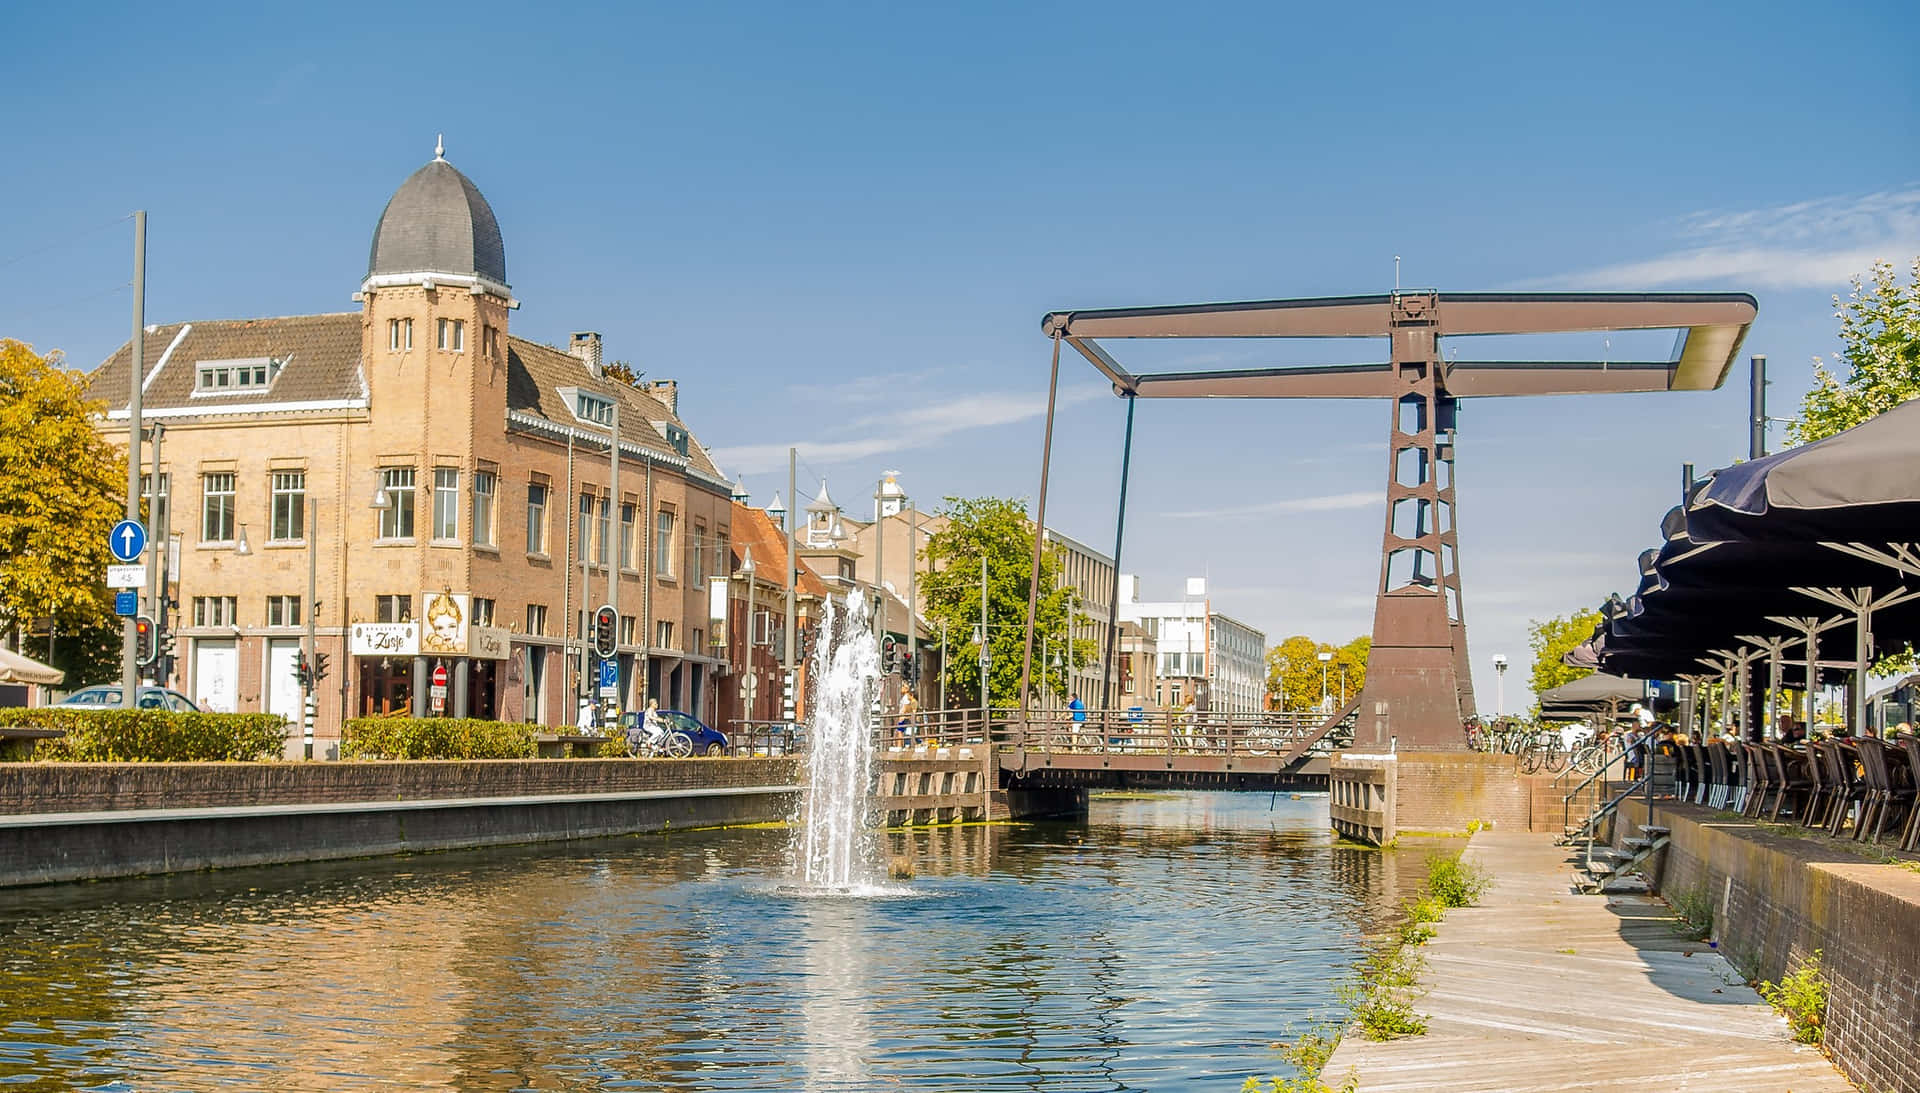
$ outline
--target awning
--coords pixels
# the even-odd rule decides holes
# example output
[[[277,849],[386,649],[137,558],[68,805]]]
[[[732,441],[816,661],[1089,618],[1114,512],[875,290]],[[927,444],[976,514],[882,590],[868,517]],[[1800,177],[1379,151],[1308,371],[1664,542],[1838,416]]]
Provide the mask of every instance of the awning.
[[[26,684],[57,685],[63,682],[65,673],[19,653],[0,648],[0,684]]]

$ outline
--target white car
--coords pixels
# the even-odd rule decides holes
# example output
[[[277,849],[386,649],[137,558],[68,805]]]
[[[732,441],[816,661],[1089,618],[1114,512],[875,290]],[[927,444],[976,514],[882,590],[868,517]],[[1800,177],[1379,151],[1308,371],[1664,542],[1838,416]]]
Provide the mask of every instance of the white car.
[[[106,709],[121,708],[123,691],[119,684],[90,686],[74,692],[59,701],[56,705]],[[178,692],[154,686],[141,686],[137,692],[137,707],[144,709],[163,709],[178,712],[199,712],[199,707],[191,700]]]

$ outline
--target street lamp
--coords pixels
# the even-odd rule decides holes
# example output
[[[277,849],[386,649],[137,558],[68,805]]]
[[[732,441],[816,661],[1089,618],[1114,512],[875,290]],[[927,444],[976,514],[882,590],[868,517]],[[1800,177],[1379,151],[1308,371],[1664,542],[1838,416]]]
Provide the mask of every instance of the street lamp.
[[[1504,716],[1504,674],[1508,666],[1508,658],[1502,654],[1495,654],[1492,659],[1498,681],[1497,688],[1497,716]]]
[[[742,673],[744,678],[754,682],[745,684],[742,694],[742,722],[752,721],[752,704],[757,693],[757,677],[753,657],[756,588],[755,583],[755,564],[750,545],[743,547],[743,557],[738,571],[746,583],[746,612],[743,628],[743,640]]]
[[[1323,692],[1321,705],[1324,712],[1329,702],[1328,667],[1332,659],[1332,653],[1328,651],[1320,651],[1317,655],[1317,660],[1321,663],[1323,672]]]

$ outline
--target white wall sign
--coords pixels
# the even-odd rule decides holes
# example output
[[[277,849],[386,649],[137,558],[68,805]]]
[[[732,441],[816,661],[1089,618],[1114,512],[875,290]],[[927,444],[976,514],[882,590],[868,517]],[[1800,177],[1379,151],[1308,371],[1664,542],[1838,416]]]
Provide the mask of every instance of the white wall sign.
[[[356,623],[351,626],[350,653],[355,656],[382,656],[413,655],[419,652],[420,630],[418,622],[401,623]]]
[[[511,637],[506,628],[474,625],[469,628],[467,644],[467,655],[478,659],[505,660],[509,654]]]
[[[144,588],[146,584],[146,566],[133,564],[131,565],[111,565],[107,566],[106,586],[113,589],[131,589]]]

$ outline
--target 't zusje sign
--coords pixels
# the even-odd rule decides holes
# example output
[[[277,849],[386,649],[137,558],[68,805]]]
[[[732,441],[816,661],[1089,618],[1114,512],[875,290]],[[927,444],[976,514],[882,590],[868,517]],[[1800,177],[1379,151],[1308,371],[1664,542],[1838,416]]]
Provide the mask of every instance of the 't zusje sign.
[[[415,622],[399,623],[353,623],[350,634],[350,654],[354,656],[413,656],[419,651],[419,624]]]

